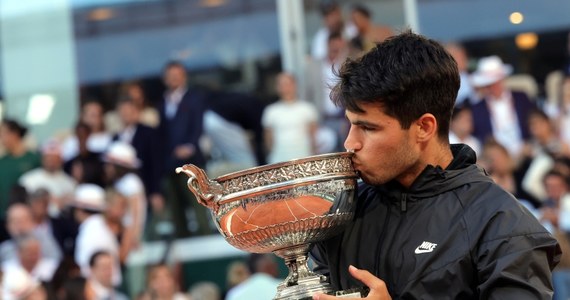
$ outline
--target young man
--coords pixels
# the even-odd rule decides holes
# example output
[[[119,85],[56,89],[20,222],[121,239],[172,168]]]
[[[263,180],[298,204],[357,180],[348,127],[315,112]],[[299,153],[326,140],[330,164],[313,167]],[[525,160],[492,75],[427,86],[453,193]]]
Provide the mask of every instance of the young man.
[[[343,290],[365,284],[371,289],[367,299],[547,299],[552,296],[551,270],[559,262],[560,250],[556,240],[509,194],[496,185],[475,163],[475,154],[469,147],[461,144],[449,146],[448,138],[450,117],[459,86],[459,77],[456,62],[438,43],[410,32],[405,32],[387,40],[359,59],[346,61],[339,74],[339,82],[333,89],[331,97],[336,104],[345,108],[351,127],[344,147],[354,152],[353,163],[364,182],[359,186],[358,203],[354,220],[343,233],[327,241],[315,245],[312,252],[316,271],[328,275],[334,289]],[[337,299],[327,295],[315,295],[313,299]]]

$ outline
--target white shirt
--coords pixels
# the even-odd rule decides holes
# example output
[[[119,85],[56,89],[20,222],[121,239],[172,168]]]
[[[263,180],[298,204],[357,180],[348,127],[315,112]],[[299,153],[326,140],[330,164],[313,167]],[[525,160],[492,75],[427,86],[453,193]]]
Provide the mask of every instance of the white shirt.
[[[118,135],[118,139],[123,142],[130,144],[132,143],[132,140],[136,132],[136,126],[132,125],[125,127]]]
[[[514,106],[512,95],[509,91],[505,91],[500,98],[493,99],[491,98],[486,101],[491,115],[491,122],[493,130],[493,135],[496,140],[508,150],[511,155],[516,156],[520,153],[524,144],[519,126],[518,118]]]
[[[48,282],[52,280],[53,275],[58,267],[59,266],[59,262],[53,259],[45,258],[41,258],[35,266],[30,275],[35,279],[39,281]],[[6,274],[14,269],[23,269],[19,259],[12,259],[2,263],[2,273]]]
[[[267,274],[263,273],[255,273],[246,280],[228,291],[225,300],[240,300],[269,299],[273,299],[277,292],[277,288],[281,281]]]
[[[297,158],[302,158],[312,154],[311,143],[311,138],[309,130],[310,124],[318,122],[318,114],[313,105],[303,101],[297,100],[293,102],[280,101],[267,106],[263,113],[262,120],[263,126],[272,130],[273,134],[273,143],[271,152],[268,158],[269,163],[281,162]]]
[[[140,231],[138,232],[142,232],[146,220],[147,202],[145,193],[145,189],[142,181],[139,176],[133,173],[128,173],[115,182],[114,187],[117,191],[117,192],[131,200],[137,201],[138,207],[138,213],[140,217],[139,224],[137,225]],[[125,215],[123,219],[123,225],[127,226],[131,226],[133,222],[132,217],[131,207],[129,205],[129,211]]]
[[[167,92],[165,95],[165,114],[168,119],[172,119],[176,114],[179,104],[187,90],[187,88],[185,87],[181,87],[171,92]]]
[[[112,137],[110,133],[106,132],[101,132],[97,133],[93,133],[88,137],[87,142],[87,149],[92,152],[99,153],[104,153],[112,141]],[[78,141],[76,136],[72,136],[65,140],[62,146],[62,157],[64,161],[68,161],[72,159],[78,155],[79,151],[79,146]]]
[[[89,261],[92,255],[99,251],[105,251],[111,254],[115,259],[115,266],[113,269],[113,277],[112,279],[115,286],[119,285],[122,280],[119,263],[119,245],[117,239],[105,222],[104,217],[99,214],[94,214],[96,215],[89,216],[79,227],[78,235],[76,241],[75,260],[81,270],[82,275],[88,279],[90,271]]]
[[[129,299],[126,296],[119,292],[114,290],[114,289],[107,288],[102,285],[97,281],[90,278],[87,282],[86,286],[90,287],[94,293],[97,300],[125,300]]]
[[[72,195],[74,191],[76,184],[75,180],[61,170],[51,173],[42,168],[36,168],[25,173],[20,177],[19,182],[26,190],[28,193],[32,193],[41,188],[47,189],[51,196],[59,198]]]

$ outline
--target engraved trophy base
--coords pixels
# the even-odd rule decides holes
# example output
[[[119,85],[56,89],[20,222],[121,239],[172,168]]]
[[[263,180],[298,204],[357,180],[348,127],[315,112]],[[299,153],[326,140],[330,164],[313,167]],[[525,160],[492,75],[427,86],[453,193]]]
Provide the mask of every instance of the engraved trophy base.
[[[323,293],[328,294],[333,292],[332,287],[326,281],[326,277],[321,275],[311,275],[313,276],[306,277],[297,281],[297,284],[292,286],[286,286],[285,282],[279,286],[277,290],[277,294],[273,300],[282,300],[305,299],[312,299],[312,295],[319,293]]]
[[[343,291],[334,291],[332,287],[327,281],[327,277],[313,272],[308,268],[307,261],[307,253],[310,246],[306,244],[286,248],[274,251],[275,254],[283,258],[289,270],[289,276],[277,287],[277,294],[272,300],[310,300],[314,294],[319,293],[334,295],[341,298],[363,298],[367,296],[368,292],[368,288],[363,288],[351,289]]]
[[[276,297],[272,300],[313,300],[312,296],[317,293],[329,294],[341,298],[363,298],[367,296],[369,292],[369,288],[356,288],[340,291],[333,291],[331,286],[326,281],[326,277],[321,275],[315,275],[298,281],[298,285],[286,287],[283,284],[278,287],[278,291]]]

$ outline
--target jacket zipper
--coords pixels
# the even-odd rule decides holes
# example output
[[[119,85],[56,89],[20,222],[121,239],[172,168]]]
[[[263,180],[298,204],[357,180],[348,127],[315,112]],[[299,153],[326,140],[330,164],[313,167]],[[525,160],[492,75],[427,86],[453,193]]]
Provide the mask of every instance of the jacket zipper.
[[[401,212],[406,212],[407,210],[407,194],[403,193],[401,196],[400,200],[400,204]]]

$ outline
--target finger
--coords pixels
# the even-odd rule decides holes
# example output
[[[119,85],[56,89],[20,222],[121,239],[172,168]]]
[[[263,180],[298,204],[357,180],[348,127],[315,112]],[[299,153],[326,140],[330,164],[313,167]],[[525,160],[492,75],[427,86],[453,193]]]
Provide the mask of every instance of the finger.
[[[357,279],[370,288],[371,292],[377,293],[381,295],[388,295],[387,288],[385,282],[375,276],[369,272],[365,270],[361,270],[351,265],[349,268],[349,271],[353,277]]]

